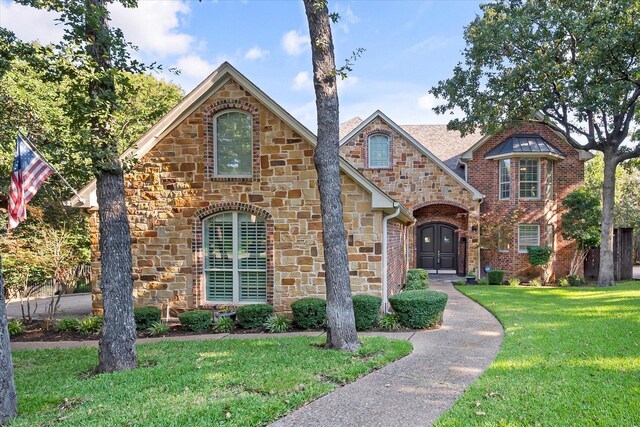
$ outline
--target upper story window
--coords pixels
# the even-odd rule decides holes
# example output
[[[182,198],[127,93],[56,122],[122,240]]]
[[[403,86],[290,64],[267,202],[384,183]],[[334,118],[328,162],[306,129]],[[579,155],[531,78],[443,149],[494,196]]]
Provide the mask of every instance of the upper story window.
[[[369,137],[368,142],[368,168],[390,168],[390,140],[389,136],[382,134],[374,134]]]
[[[239,303],[266,302],[267,260],[267,245],[266,224],[264,220],[252,214],[232,211],[215,214],[203,220],[203,236],[205,287],[206,301],[216,303]]]
[[[554,162],[550,160],[547,160],[546,165],[547,165],[546,174],[546,194],[547,200],[553,200],[553,190],[554,168]]]
[[[518,227],[518,253],[527,253],[527,246],[540,246],[540,226],[536,224],[520,224]]]
[[[539,159],[520,159],[519,164],[519,198],[524,199],[540,199],[540,164]]]
[[[499,199],[505,200],[510,198],[511,182],[511,167],[509,159],[499,160]]]
[[[252,177],[252,171],[253,150],[252,138],[253,128],[251,115],[238,111],[228,111],[217,115],[214,119],[213,127],[214,143],[214,160],[215,168],[214,175],[220,177]]]

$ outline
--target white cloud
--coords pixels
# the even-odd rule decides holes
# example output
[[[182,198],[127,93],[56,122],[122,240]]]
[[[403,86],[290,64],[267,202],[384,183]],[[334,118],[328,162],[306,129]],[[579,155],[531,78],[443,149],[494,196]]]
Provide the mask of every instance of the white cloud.
[[[304,52],[307,48],[310,41],[309,37],[305,35],[301,34],[295,30],[291,30],[283,35],[282,40],[282,46],[286,53],[290,55],[295,56],[299,55]]]
[[[351,75],[345,78],[346,79],[337,78],[337,82],[338,88],[341,91],[345,91],[349,90],[355,86],[356,86],[359,81],[358,77],[354,75]]]
[[[436,97],[429,93],[427,93],[422,96],[418,98],[417,105],[420,109],[426,110],[430,111],[436,104]]]
[[[352,10],[350,6],[347,6],[345,10],[339,4],[336,9],[336,10],[340,17],[337,23],[338,27],[342,29],[347,34],[350,30],[350,25],[359,23],[360,19]]]
[[[146,54],[163,57],[169,55],[184,54],[192,50],[192,44],[196,41],[194,37],[178,30],[182,19],[189,16],[191,11],[187,1],[140,1],[137,8],[126,8],[119,3],[112,4],[109,8],[114,25],[122,29],[126,38]]]
[[[11,2],[0,1],[0,25],[15,33],[18,38],[24,41],[38,40],[41,44],[46,44],[58,42],[62,39],[63,33],[63,26],[57,25],[55,19],[60,16],[58,13],[45,11]]]
[[[192,79],[202,80],[212,72],[217,66],[194,54],[190,54],[179,58],[173,67],[180,69],[181,73],[180,75]]]
[[[269,54],[268,50],[261,49],[260,47],[256,46],[254,46],[245,53],[245,59],[250,60],[254,60],[259,59],[265,57]]]
[[[309,73],[305,71],[301,71],[295,76],[293,80],[292,89],[298,91],[312,89],[313,87],[313,83]]]
[[[449,44],[450,40],[444,37],[436,36],[430,36],[424,40],[413,45],[406,50],[409,52],[415,53],[418,52],[430,52],[444,48]]]

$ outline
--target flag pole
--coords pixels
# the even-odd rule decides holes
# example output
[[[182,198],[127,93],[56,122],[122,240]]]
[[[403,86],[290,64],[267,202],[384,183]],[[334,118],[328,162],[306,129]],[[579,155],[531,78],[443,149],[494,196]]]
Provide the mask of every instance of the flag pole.
[[[46,158],[29,139],[24,133],[22,133],[20,129],[17,129],[18,132],[22,137],[27,145],[35,151],[47,164],[61,179],[65,183],[68,188],[72,190],[72,191],[81,202],[84,202],[84,200],[78,193],[60,173],[48,162]]]

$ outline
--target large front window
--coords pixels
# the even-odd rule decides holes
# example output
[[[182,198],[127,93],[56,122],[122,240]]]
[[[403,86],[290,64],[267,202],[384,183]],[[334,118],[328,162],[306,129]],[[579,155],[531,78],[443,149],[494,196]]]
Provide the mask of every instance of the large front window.
[[[509,159],[499,160],[499,197],[502,201],[510,198],[511,181],[510,176],[511,170],[510,163]]]
[[[390,145],[389,136],[382,134],[376,134],[369,137],[368,146],[368,150],[369,168],[388,168],[390,165]]]
[[[266,250],[267,241],[265,221],[258,217],[244,212],[226,212],[213,215],[203,221],[205,289],[206,298],[207,302],[227,302],[231,303],[260,302],[266,302],[267,255]]]
[[[539,159],[521,159],[519,162],[519,197],[525,199],[538,199],[540,191]]]
[[[527,253],[527,246],[540,246],[540,230],[539,225],[535,224],[520,224],[518,230],[518,253]]]
[[[252,159],[253,155],[252,144],[252,117],[245,113],[237,111],[231,111],[220,114],[214,119],[215,175],[221,177],[252,177]]]

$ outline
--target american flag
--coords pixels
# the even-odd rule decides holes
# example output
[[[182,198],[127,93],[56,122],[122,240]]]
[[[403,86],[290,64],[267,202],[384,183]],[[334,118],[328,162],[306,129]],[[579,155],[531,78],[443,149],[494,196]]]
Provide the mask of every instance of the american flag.
[[[18,134],[16,150],[11,175],[11,182],[9,198],[9,215],[8,230],[17,227],[20,222],[26,219],[27,215],[26,206],[49,175],[51,175],[54,171],[43,159],[39,157],[23,139]]]

